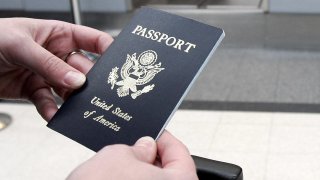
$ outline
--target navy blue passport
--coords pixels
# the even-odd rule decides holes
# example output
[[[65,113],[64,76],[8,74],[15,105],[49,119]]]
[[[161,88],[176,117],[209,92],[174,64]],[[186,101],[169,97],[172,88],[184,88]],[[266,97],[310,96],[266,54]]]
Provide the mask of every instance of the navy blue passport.
[[[133,145],[141,136],[150,136],[156,139],[162,132],[190,87],[217,47],[224,36],[224,30],[189,19],[150,8],[142,8],[136,14],[111,45],[96,63],[87,75],[87,80],[84,86],[72,94],[61,107],[47,126],[52,129],[93,150],[97,151],[107,145],[114,144],[124,144]]]

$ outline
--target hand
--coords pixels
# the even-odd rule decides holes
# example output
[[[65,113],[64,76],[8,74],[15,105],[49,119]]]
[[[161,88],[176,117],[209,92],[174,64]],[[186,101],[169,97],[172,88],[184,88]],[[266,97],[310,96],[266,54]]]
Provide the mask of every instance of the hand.
[[[186,147],[179,141],[169,133],[165,131],[156,143],[151,137],[145,137],[138,140],[135,145],[131,146],[121,145],[115,145],[107,146],[86,162],[81,165],[72,172],[66,180],[114,180],[173,180],[197,180],[197,177],[194,163]],[[157,152],[159,157],[157,161],[156,158]]]
[[[9,18],[5,19],[0,19],[1,34],[0,35],[0,98],[19,99],[27,99],[34,103],[38,111],[44,119],[50,120],[58,109],[52,92],[52,88],[60,97],[65,98],[73,90],[82,86],[85,81],[85,75],[94,64],[86,58],[79,54],[69,57],[67,63],[63,60],[70,52],[81,49],[100,54],[106,50],[113,40],[108,34],[86,27],[53,20],[41,20],[22,18]]]

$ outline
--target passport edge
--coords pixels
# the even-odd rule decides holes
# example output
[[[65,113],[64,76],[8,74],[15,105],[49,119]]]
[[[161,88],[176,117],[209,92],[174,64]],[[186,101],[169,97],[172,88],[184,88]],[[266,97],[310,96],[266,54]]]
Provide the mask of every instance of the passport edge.
[[[162,128],[159,132],[156,138],[154,139],[156,140],[159,138],[167,126],[170,121],[172,117],[175,113],[182,102],[185,98],[185,97],[190,90],[192,86],[204,68],[209,61],[210,57],[212,57],[214,53],[218,47],[221,43],[225,36],[225,33],[223,29],[217,28],[222,31],[222,32],[218,40],[215,44],[214,46],[208,55],[206,59],[199,69],[195,76],[194,76],[192,80],[183,94],[173,110],[162,127]]]

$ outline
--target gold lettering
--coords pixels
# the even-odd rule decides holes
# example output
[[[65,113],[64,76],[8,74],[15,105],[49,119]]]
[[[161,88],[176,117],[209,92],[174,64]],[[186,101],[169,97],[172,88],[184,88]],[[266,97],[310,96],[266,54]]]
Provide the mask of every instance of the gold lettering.
[[[97,97],[95,97],[91,100],[91,104],[92,104],[99,107],[104,110],[109,111],[113,106],[113,104],[109,105],[107,105],[105,101],[101,101],[101,99]]]
[[[185,51],[187,53],[189,53],[190,48],[194,48],[197,46],[194,44],[192,44],[188,42],[185,44],[188,45],[188,46]]]
[[[182,40],[180,38],[174,47],[175,48],[181,50],[181,46],[185,44],[186,43]]]
[[[136,33],[136,34],[141,36],[145,36],[145,35],[147,28],[143,28],[142,30]]]
[[[163,33],[158,40],[158,42],[162,42],[160,41],[164,40],[168,39],[169,36],[168,35]]]
[[[175,37],[171,37],[166,40],[166,45],[171,46],[173,46],[176,42],[176,38]],[[169,41],[171,40],[173,40],[170,44]]]
[[[155,32],[153,37],[151,39],[155,41],[156,40],[158,39],[161,34],[160,32]]]
[[[137,25],[133,32],[132,33],[134,34],[138,31],[140,31],[144,28],[141,26]]]
[[[193,49],[197,48],[196,47],[196,44],[191,43],[175,37],[171,36],[168,35],[168,34],[156,31],[152,29],[148,29],[138,24],[132,32],[132,34],[135,34],[142,37],[156,41],[160,43],[165,43],[166,46],[168,46],[172,47],[181,51],[181,50],[187,53]]]
[[[122,110],[118,107],[112,111],[113,114],[128,121],[131,121],[129,120],[133,117],[127,114],[129,113],[127,113],[122,112]]]
[[[115,122],[113,123],[103,117],[105,116],[103,115],[99,116],[98,116],[92,119],[94,120],[109,128],[115,130],[113,131],[118,131],[116,132],[120,131],[121,127],[117,125],[117,123]]]
[[[92,104],[106,111],[110,111],[113,106],[113,104],[109,105],[103,100],[95,96],[96,97],[92,98],[91,103]],[[112,111],[112,115],[113,114],[127,121],[130,121],[132,118],[132,116],[127,113],[124,112],[120,109],[122,108],[117,107]],[[90,116],[95,113],[97,112],[95,111],[91,111],[93,112],[86,111],[84,114],[84,118],[86,118]],[[94,120],[99,121],[99,119],[97,119],[101,116],[94,118]]]
[[[151,31],[148,31],[147,35],[144,37],[150,39],[153,35],[155,32],[154,30],[149,30]]]

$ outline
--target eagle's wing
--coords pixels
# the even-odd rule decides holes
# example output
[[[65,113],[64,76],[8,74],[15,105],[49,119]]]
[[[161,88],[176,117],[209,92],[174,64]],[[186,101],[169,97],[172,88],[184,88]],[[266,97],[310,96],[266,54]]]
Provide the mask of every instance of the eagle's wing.
[[[107,83],[110,84],[111,84],[111,89],[113,89],[115,84],[117,81],[118,77],[119,77],[117,73],[118,69],[118,67],[114,67],[113,69],[112,67],[112,70],[109,74]]]
[[[121,74],[120,72],[122,79],[127,79],[125,78],[129,77],[129,70],[133,65],[133,60],[131,59],[132,57],[128,54],[127,53],[127,58],[125,63],[122,67],[121,70]]]

